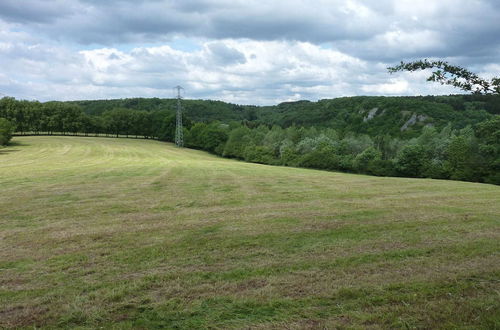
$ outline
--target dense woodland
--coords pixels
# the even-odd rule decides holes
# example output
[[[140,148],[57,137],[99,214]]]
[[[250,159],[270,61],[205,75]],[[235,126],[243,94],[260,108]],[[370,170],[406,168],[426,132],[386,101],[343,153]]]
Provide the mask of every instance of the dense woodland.
[[[387,176],[423,177],[472,181],[500,184],[500,95],[454,95],[450,96],[405,97],[350,97],[321,100],[317,102],[302,101],[282,103],[276,106],[241,106],[218,101],[182,100],[185,116],[185,143],[188,147],[201,149],[223,156],[259,163],[303,167]],[[175,129],[175,99],[142,98],[110,100],[61,102],[48,102],[44,103],[3,98],[0,103],[0,143],[6,143],[14,126],[17,134],[105,135],[119,137],[137,137],[173,141]]]

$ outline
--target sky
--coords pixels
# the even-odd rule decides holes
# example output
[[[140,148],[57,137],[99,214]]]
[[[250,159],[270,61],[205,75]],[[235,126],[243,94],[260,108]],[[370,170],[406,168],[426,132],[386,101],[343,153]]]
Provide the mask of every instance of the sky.
[[[210,99],[242,104],[271,105],[286,101],[311,100],[359,95],[435,95],[461,92],[451,87],[425,81],[429,72],[388,74],[387,67],[400,62],[426,58],[447,60],[489,78],[500,74],[500,0],[279,0],[47,0],[0,0],[0,96],[12,96],[18,99],[36,99],[41,101],[151,97],[169,98],[174,96],[173,86],[184,86],[184,97],[191,99]]]

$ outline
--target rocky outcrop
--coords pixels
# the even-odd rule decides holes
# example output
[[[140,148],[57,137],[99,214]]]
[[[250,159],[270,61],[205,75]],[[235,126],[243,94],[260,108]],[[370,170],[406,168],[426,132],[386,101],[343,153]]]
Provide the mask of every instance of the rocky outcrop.
[[[370,110],[369,110],[368,114],[363,118],[363,122],[366,122],[374,118],[375,117],[378,110],[378,108],[374,108]]]
[[[428,117],[424,115],[418,115],[415,113],[414,112],[411,116],[400,129],[401,131],[405,131],[406,130],[411,126],[415,125],[417,123],[422,122],[428,119]]]

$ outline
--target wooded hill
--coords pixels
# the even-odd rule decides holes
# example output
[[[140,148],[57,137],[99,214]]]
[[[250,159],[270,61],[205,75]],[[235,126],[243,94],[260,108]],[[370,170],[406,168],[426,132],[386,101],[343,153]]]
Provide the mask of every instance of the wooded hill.
[[[500,114],[500,95],[451,95],[449,96],[380,97],[361,96],[326,99],[315,102],[306,101],[286,102],[273,106],[236,105],[219,101],[205,100],[183,100],[182,104],[187,117],[194,122],[204,122],[219,121],[225,123],[236,121],[252,122],[251,126],[266,125],[270,126],[277,125],[284,128],[294,125],[308,127],[312,126],[333,128],[344,133],[350,132],[374,136],[384,134],[406,138],[417,136],[424,125],[442,128],[451,122],[452,128],[458,129],[490,119],[492,114]],[[176,99],[142,98],[77,101],[67,103],[78,105],[89,115],[100,115],[109,110],[120,108],[149,111],[167,110],[174,115]]]
[[[226,157],[267,164],[293,166],[390,176],[424,177],[473,181],[500,184],[500,95],[453,95],[449,96],[404,97],[348,97],[311,102],[307,101],[287,102],[274,106],[241,106],[217,101],[183,100],[186,146],[204,150]],[[18,134],[72,134],[126,136],[152,138],[173,142],[175,129],[175,100],[153,98],[60,102],[19,101],[12,98],[2,98],[0,102],[0,116],[13,123]]]

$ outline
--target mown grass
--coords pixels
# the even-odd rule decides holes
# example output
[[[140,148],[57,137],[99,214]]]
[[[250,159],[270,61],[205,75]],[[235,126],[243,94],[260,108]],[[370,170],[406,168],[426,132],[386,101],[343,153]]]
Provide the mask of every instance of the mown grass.
[[[197,151],[177,148],[157,141],[74,137],[15,137],[16,144],[0,155],[0,327],[93,328],[384,328],[500,328],[500,188],[492,185],[447,181],[374,177],[251,164],[219,158]]]

